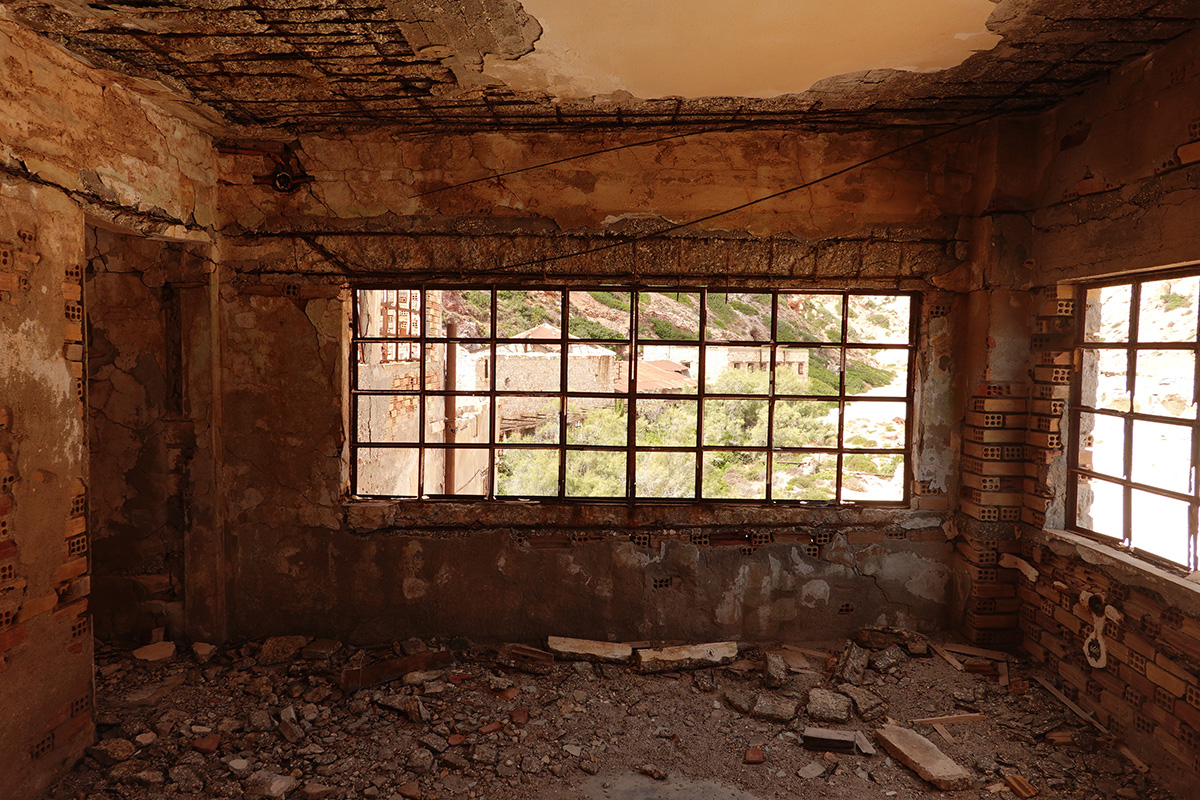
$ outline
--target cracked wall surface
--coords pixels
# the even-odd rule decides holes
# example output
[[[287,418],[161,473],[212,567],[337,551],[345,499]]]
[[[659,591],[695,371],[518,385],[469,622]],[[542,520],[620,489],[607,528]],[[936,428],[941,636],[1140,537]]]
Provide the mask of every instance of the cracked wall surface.
[[[0,177],[0,704],[6,723],[0,727],[1,799],[36,797],[92,740],[92,641],[88,615],[89,563],[86,506],[87,459],[83,408],[81,299],[82,213],[61,192]]]

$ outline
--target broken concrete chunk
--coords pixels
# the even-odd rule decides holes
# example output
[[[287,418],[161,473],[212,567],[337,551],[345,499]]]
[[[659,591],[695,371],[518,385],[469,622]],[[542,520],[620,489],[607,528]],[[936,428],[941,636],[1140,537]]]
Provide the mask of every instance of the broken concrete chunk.
[[[245,800],[256,800],[256,798],[266,798],[270,800],[277,800],[284,797],[295,788],[297,781],[294,777],[276,774],[265,770],[259,770],[251,775],[246,781],[244,796]]]
[[[633,658],[633,648],[628,644],[550,636],[547,640],[547,649],[556,656],[569,660],[593,661],[611,663],[627,663]]]
[[[844,681],[859,686],[863,681],[864,675],[868,665],[870,655],[869,651],[849,641],[839,658],[835,673]]]
[[[788,669],[786,661],[781,653],[772,652],[766,654],[764,662],[763,683],[769,688],[780,688],[786,683],[788,676]]]
[[[309,660],[321,660],[330,657],[340,650],[342,645],[339,641],[331,639],[317,639],[302,648],[301,653],[302,657]]]
[[[802,734],[802,744],[807,750],[852,753],[856,745],[856,733],[852,731],[837,730],[815,727],[806,727]]]
[[[281,735],[290,743],[294,744],[304,738],[305,734],[303,729],[300,725],[294,707],[288,706],[280,711],[278,729]]]
[[[256,657],[256,659],[260,665],[270,665],[290,660],[296,656],[308,641],[308,637],[302,636],[278,636],[266,639]]]
[[[176,646],[174,642],[168,641],[163,641],[135,649],[132,654],[136,659],[149,662],[155,662],[165,660],[173,657],[176,652]]]
[[[736,641],[679,646],[654,649],[642,649],[637,651],[637,661],[640,671],[647,673],[670,671],[682,669],[692,669],[722,665],[731,663],[737,658],[738,652]]]
[[[743,714],[749,714],[755,703],[755,699],[750,693],[731,688],[724,690],[723,695],[725,701],[729,706]]]
[[[967,770],[940,751],[931,741],[912,730],[893,725],[883,725],[877,732],[879,740],[886,751],[903,764],[913,770],[925,780],[941,790],[952,791],[971,788],[971,775]]]
[[[906,656],[903,650],[897,645],[892,645],[884,649],[871,655],[869,661],[870,667],[878,672],[886,674],[892,672],[906,661]]]
[[[819,777],[824,774],[826,769],[825,765],[820,762],[815,761],[809,763],[798,771],[797,775],[804,779],[811,780]]]
[[[874,719],[884,714],[887,709],[887,705],[883,699],[868,689],[851,685],[844,685],[838,688],[840,692],[850,697],[853,702],[855,710],[863,721]]]
[[[806,711],[809,717],[819,721],[844,723],[850,719],[851,706],[852,702],[850,698],[842,694],[822,688],[815,688],[810,690],[808,703]]]
[[[128,740],[119,738],[102,740],[94,746],[87,749],[88,755],[105,766],[110,766],[127,760],[133,756],[137,750],[136,746]]]
[[[217,649],[214,645],[202,642],[196,642],[192,644],[192,651],[198,663],[205,663],[210,659]]]
[[[769,693],[765,693],[758,696],[751,711],[752,716],[778,722],[787,722],[795,717],[798,706],[798,701]]]

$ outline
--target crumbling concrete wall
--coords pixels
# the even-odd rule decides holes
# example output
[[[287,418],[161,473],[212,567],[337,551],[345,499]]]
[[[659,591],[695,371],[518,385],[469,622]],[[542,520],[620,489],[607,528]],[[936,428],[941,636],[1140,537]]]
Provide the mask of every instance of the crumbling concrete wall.
[[[4,724],[0,726],[0,762],[5,764],[0,799],[38,796],[57,772],[73,761],[94,734],[91,717],[92,642],[87,607],[89,577],[85,487],[87,475],[82,369],[82,213],[67,197],[54,189],[0,180],[0,708],[4,708]]]
[[[0,728],[0,799],[35,797],[92,742],[91,700],[92,632],[88,612],[90,539],[86,492],[88,474],[83,273],[88,224],[100,224],[146,235],[205,240],[214,202],[211,140],[194,126],[169,115],[113,76],[89,67],[10,21],[6,10],[0,9],[0,196],[0,440],[0,704],[5,722]]]
[[[421,192],[583,151],[639,141],[635,134],[449,136],[396,142],[386,135],[302,138],[295,153],[312,180],[286,196],[248,182],[266,160],[247,155],[222,158],[223,270],[222,307],[227,519],[231,540],[230,632],[239,636],[304,630],[366,643],[420,634],[460,634],[486,640],[537,639],[553,633],[632,639],[803,638],[842,634],[878,621],[932,629],[944,623],[950,551],[944,526],[953,484],[953,437],[963,404],[952,355],[967,306],[939,288],[970,256],[960,218],[973,208],[974,142],[962,133],[890,157],[886,151],[921,134],[893,132],[876,135],[712,134],[626,150],[415,198]],[[348,499],[346,391],[349,286],[357,280],[418,282],[433,279],[725,284],[754,286],[904,289],[923,292],[913,442],[916,491],[911,509],[813,509],[688,505],[635,507],[572,504],[368,503]],[[865,169],[692,229],[627,245],[620,240],[714,212],[878,155]]]

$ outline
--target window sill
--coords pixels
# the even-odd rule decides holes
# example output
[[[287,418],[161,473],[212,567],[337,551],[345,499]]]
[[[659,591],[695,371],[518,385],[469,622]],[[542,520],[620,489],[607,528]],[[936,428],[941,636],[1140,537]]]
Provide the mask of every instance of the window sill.
[[[1193,616],[1200,616],[1200,571],[1184,578],[1131,554],[1079,534],[1057,529],[1046,529],[1032,533],[1032,540],[1048,547],[1057,554],[1077,557],[1089,565],[1100,569],[1127,584],[1161,594],[1168,603]]]

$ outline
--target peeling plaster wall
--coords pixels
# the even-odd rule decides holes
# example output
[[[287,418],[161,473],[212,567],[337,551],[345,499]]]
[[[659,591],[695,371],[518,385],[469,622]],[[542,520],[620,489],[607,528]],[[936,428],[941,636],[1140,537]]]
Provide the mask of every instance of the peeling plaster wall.
[[[229,633],[240,637],[297,630],[373,643],[413,635],[460,634],[483,640],[535,640],[553,633],[631,639],[808,638],[846,634],[867,623],[903,624],[930,630],[943,624],[950,575],[945,531],[962,399],[952,357],[967,305],[938,286],[961,268],[971,249],[959,221],[973,206],[974,141],[960,135],[887,157],[887,150],[920,135],[909,132],[872,135],[712,134],[613,153],[413,199],[412,194],[589,150],[638,141],[636,136],[486,135],[395,140],[383,134],[302,139],[297,158],[314,180],[289,196],[245,185],[264,160],[245,156],[222,157],[223,270],[221,306],[226,516],[230,539]],[[515,271],[525,280],[685,281],[755,285],[901,288],[923,291],[913,462],[919,490],[909,510],[833,510],[689,506],[630,508],[620,506],[347,502],[346,433],[347,285],[360,278],[420,281],[436,275],[492,280],[495,266],[603,246],[676,220],[694,218],[873,156],[882,157],[866,169],[683,233]]]
[[[213,217],[214,191],[211,140],[192,125],[172,117],[126,86],[136,83],[91,68],[9,21],[7,9],[0,11],[0,280],[0,454],[0,610],[0,703],[6,723],[0,727],[0,799],[35,797],[92,742],[92,629],[87,605],[91,585],[87,447],[83,269],[90,223],[152,236],[205,240]],[[107,294],[102,302],[118,309],[129,299]],[[148,341],[138,354],[157,359],[157,344]],[[132,525],[155,525],[155,520],[137,518]],[[106,454],[118,460],[123,443]],[[119,556],[101,548],[103,558]]]
[[[87,616],[88,562],[84,490],[87,472],[81,384],[80,276],[83,220],[80,210],[58,190],[0,179],[0,706],[4,711],[4,724],[0,726],[1,799],[36,797],[91,741],[92,642]]]

